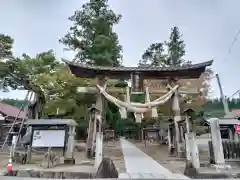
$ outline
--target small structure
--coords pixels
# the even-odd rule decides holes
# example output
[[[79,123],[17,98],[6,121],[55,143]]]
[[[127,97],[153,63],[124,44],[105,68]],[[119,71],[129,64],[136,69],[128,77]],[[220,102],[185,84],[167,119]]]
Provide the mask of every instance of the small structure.
[[[69,164],[74,164],[75,162],[74,156],[75,134],[75,128],[77,124],[74,120],[70,119],[40,119],[38,120],[27,120],[24,124],[29,127],[30,131],[32,132],[27,135],[31,137],[30,138],[24,137],[22,138],[30,139],[30,149],[33,148],[63,148],[64,162],[64,163]]]
[[[149,126],[145,128],[142,128],[142,137],[143,135],[142,139],[144,139],[145,144],[145,148],[147,145],[147,141],[150,142],[159,142],[160,140],[160,129],[161,131],[160,127],[154,126]]]
[[[107,141],[111,140],[115,141],[116,140],[115,131],[116,130],[111,129],[108,129],[104,130],[104,140]]]
[[[0,114],[5,117],[6,122],[10,121],[9,122],[15,121],[13,120],[16,118],[20,119],[19,120],[25,117],[25,115],[24,111],[20,111],[20,109],[16,107],[6,104],[2,103],[0,103]],[[19,117],[18,115],[19,113]]]
[[[239,138],[238,132],[237,134],[235,131],[235,126],[238,124],[240,124],[240,119],[238,118],[219,118],[218,122],[219,122],[221,137],[223,139],[238,140]],[[210,129],[210,124],[213,119],[216,119],[214,118],[209,118],[211,119],[204,120],[203,124],[204,126],[208,126]]]
[[[19,126],[18,124],[20,123],[21,119],[25,117],[25,112],[20,110],[19,108],[3,103],[0,103],[0,135],[0,139],[3,140],[5,139],[8,133],[9,129],[16,118],[16,122],[14,128],[15,131],[18,131]],[[8,144],[10,145],[12,140],[12,136],[10,135],[8,138]]]

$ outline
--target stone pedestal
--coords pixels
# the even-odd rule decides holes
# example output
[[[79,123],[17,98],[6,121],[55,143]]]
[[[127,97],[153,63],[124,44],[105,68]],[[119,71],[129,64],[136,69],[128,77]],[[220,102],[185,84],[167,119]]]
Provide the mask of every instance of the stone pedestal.
[[[142,121],[142,114],[136,113],[134,113],[135,117],[136,123],[141,123]]]
[[[187,162],[191,163],[194,168],[196,169],[200,168],[199,154],[198,147],[196,140],[196,137],[194,132],[188,132],[190,133],[185,133],[186,147],[186,156]]]
[[[239,140],[239,133],[235,132],[234,135],[234,141],[238,142]]]
[[[95,160],[94,165],[97,170],[102,161],[103,157],[102,150],[103,152],[103,133],[101,132],[97,132],[96,137],[96,143],[95,156]]]
[[[170,124],[168,126],[168,146],[169,154],[171,157],[174,153],[175,148],[174,143],[173,127],[173,126],[174,125]]]
[[[87,143],[86,152],[87,157],[90,158],[92,157],[92,151],[93,137],[94,123],[94,122],[91,118],[90,116],[88,131]]]
[[[74,158],[66,159],[65,157],[64,162],[64,164],[71,165],[75,164],[75,159]]]
[[[110,158],[106,157],[104,157],[97,171],[95,179],[100,178],[110,178],[117,179],[118,177],[118,172],[113,162]]]
[[[225,165],[225,163],[223,151],[222,141],[220,132],[219,119],[217,118],[211,118],[210,121],[211,133],[213,149],[214,155],[215,163],[219,165]]]
[[[229,140],[234,140],[234,136],[232,131],[229,127],[228,132],[229,136]]]

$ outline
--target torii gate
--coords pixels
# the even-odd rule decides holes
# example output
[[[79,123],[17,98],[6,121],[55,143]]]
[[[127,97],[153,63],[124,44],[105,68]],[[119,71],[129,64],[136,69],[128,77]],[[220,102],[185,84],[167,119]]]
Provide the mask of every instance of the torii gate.
[[[176,151],[180,157],[183,152],[182,147],[184,146],[181,140],[181,131],[178,126],[178,122],[182,120],[181,113],[180,115],[179,99],[178,98],[180,93],[191,94],[199,94],[198,90],[189,92],[180,89],[178,81],[181,79],[195,79],[199,78],[201,74],[205,71],[206,67],[212,65],[212,61],[202,63],[179,67],[168,67],[164,68],[158,67],[113,67],[97,66],[81,64],[65,61],[65,62],[69,67],[71,71],[75,76],[85,78],[96,78],[96,87],[82,87],[78,88],[78,91],[89,93],[90,92],[99,93],[96,104],[97,109],[99,109],[101,115],[104,114],[103,105],[103,96],[110,101],[114,102],[117,106],[127,108],[125,109],[133,111],[143,110],[144,107],[147,110],[152,110],[153,105],[158,105],[159,101],[148,102],[144,104],[142,104],[131,102],[127,103],[129,106],[115,98],[108,93],[116,92],[121,93],[129,93],[125,90],[106,88],[106,83],[107,79],[131,79],[131,85],[132,83],[131,92],[134,93],[146,93],[147,89],[148,88],[144,89],[144,85],[143,81],[146,79],[167,79],[168,83],[168,87],[165,92],[161,91],[149,92],[150,95],[151,93],[158,94],[163,93],[167,98],[167,94],[171,94],[171,99],[173,106],[174,118],[173,118],[175,129],[175,143],[170,141],[171,143],[168,145],[176,144]],[[92,131],[93,126],[89,124],[89,132],[88,137],[94,137],[95,135],[93,129]],[[92,141],[87,143],[89,151],[95,151],[92,148],[93,140],[94,138],[88,138]],[[162,97],[157,99],[163,99]]]

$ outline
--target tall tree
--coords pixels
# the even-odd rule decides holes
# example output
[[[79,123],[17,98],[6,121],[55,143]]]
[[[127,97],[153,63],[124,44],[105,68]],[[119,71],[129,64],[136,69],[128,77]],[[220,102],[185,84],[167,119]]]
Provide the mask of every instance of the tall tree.
[[[41,73],[35,76],[35,83],[38,84],[45,93],[46,101],[45,114],[56,114],[58,108],[62,113],[72,116],[72,118],[77,119],[85,115],[86,109],[82,108],[89,106],[94,102],[96,97],[91,94],[83,94],[77,93],[77,88],[75,87],[87,86],[91,83],[89,80],[75,77],[70,71],[68,67],[62,63],[56,67],[54,71]]]
[[[190,61],[185,61],[183,58],[185,54],[185,44],[183,40],[181,39],[182,35],[179,31],[178,27],[174,27],[171,29],[171,33],[169,38],[170,39],[162,43],[155,43],[150,45],[148,49],[144,52],[142,56],[142,60],[140,60],[139,65],[144,66],[148,65],[155,66],[164,67],[185,65],[191,63]]]
[[[10,88],[15,89],[22,89],[35,91],[37,93],[36,91],[40,91],[37,84],[34,84],[34,80],[37,75],[45,72],[49,72],[53,70],[59,63],[55,57],[55,56],[52,50],[46,52],[40,53],[35,57],[31,57],[25,54],[21,55],[23,56],[19,58],[13,58],[1,63],[6,67],[6,71],[1,76],[5,78],[4,87],[6,89]]]
[[[142,58],[139,62],[139,66],[149,66],[168,67],[179,67],[185,65],[190,65],[192,62],[184,59],[185,53],[186,53],[185,48],[185,44],[181,34],[178,27],[173,27],[171,30],[170,36],[168,40],[164,42],[157,43],[151,44],[147,50],[143,53]],[[202,86],[202,94],[206,97],[208,96],[210,88],[210,83],[209,78],[212,76],[213,72],[211,69],[207,69],[200,78],[200,81],[197,82],[200,83],[205,82]],[[167,82],[160,82],[164,84]]]
[[[0,58],[1,60],[8,59],[12,57],[12,50],[13,40],[10,36],[2,34],[0,34]]]
[[[174,67],[183,65],[185,61],[184,62],[183,57],[185,54],[185,44],[183,40],[181,38],[182,35],[180,33],[178,27],[173,27],[171,32],[169,40],[166,42],[168,53],[167,62],[166,60],[166,65],[173,66],[175,66]]]
[[[12,52],[13,40],[10,36],[2,34],[0,34],[0,91],[4,86],[5,76],[8,71],[8,66],[6,62],[9,62],[12,58]]]
[[[154,66],[165,66],[166,62],[166,55],[164,55],[164,44],[162,43],[153,43],[155,44],[151,44],[149,48],[144,52],[142,56],[142,60],[139,61],[139,66],[145,66],[149,65]]]
[[[71,27],[69,31],[60,41],[67,46],[76,53],[75,57],[75,61],[83,63],[106,66],[119,66],[121,63],[121,54],[122,48],[120,44],[119,46],[118,36],[113,30],[113,26],[119,22],[122,16],[116,14],[110,9],[108,4],[108,0],[91,0],[84,4],[80,10],[75,11],[74,15],[68,18],[73,22],[73,26]]]

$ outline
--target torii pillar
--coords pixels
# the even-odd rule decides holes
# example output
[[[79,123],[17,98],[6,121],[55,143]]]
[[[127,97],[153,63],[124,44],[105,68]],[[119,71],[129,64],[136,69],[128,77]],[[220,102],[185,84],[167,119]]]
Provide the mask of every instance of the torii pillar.
[[[95,145],[97,129],[97,116],[102,118],[101,122],[99,125],[99,130],[103,131],[102,130],[102,123],[105,118],[104,105],[104,98],[100,92],[99,92],[97,96],[97,98],[95,106],[90,109],[95,109],[96,111],[90,113],[89,126],[88,131],[87,148],[87,157],[89,157],[89,158],[94,156],[95,149]],[[102,86],[100,87],[104,87],[106,82],[105,76],[98,76],[96,79],[96,84]]]
[[[179,95],[178,88],[175,92],[173,97],[172,98],[172,109],[174,117],[173,117],[175,129],[175,139],[177,154],[177,156],[182,157],[184,157],[184,144],[183,140],[181,136],[181,130],[178,123],[182,120],[181,114],[180,111]],[[169,84],[172,88],[173,87],[180,84],[178,84],[179,79],[177,77],[173,78],[169,78]]]

